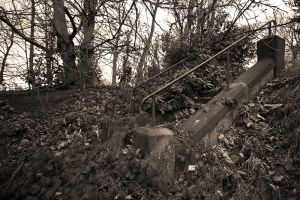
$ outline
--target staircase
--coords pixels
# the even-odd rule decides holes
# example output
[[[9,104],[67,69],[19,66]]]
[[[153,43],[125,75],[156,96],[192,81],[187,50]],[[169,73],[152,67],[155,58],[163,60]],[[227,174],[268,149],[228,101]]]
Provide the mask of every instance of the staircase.
[[[143,111],[143,107],[146,102],[151,100],[152,108],[152,127],[143,127],[137,128],[134,134],[134,146],[140,149],[146,157],[154,166],[160,174],[161,179],[159,185],[163,191],[167,190],[168,184],[172,184],[173,178],[171,173],[166,173],[165,169],[174,170],[175,166],[175,158],[179,155],[184,153],[186,145],[193,146],[197,145],[201,147],[202,151],[206,151],[216,144],[218,135],[221,131],[225,131],[229,129],[237,116],[241,106],[250,99],[255,97],[260,90],[275,76],[279,76],[284,67],[284,40],[277,36],[271,35],[271,26],[274,21],[270,21],[259,28],[261,30],[267,26],[270,34],[267,38],[260,40],[257,44],[257,52],[258,60],[256,64],[251,68],[231,83],[229,77],[229,63],[227,63],[226,72],[226,88],[214,97],[202,108],[189,119],[182,124],[183,128],[187,132],[189,136],[184,143],[175,140],[170,130],[165,128],[156,127],[157,122],[155,109],[156,105],[155,96],[164,91],[168,90],[171,86],[202,67],[216,57],[225,52],[229,52],[231,48],[251,35],[252,32],[238,40],[224,49],[175,79],[143,98],[141,102],[141,111]],[[156,76],[161,76],[165,71],[164,71]],[[170,69],[173,69],[173,65]]]

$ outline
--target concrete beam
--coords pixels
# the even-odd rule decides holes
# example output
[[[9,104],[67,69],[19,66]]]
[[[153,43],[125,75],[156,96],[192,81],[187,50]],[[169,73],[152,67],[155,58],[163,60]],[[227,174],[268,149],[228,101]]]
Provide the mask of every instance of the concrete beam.
[[[234,83],[230,84],[229,90],[224,90],[221,92],[209,102],[200,110],[193,116],[185,122],[183,126],[185,130],[187,130],[192,136],[193,145],[197,144],[202,138],[215,129],[219,124],[219,122],[223,120],[225,116],[228,116],[228,113],[232,112],[232,110],[237,110],[248,98],[248,86],[244,83]],[[228,126],[226,123],[221,126]]]
[[[238,114],[240,107],[251,98],[257,95],[258,92],[264,87],[267,82],[273,78],[274,74],[275,63],[273,59],[266,58],[259,61],[251,68],[232,83],[230,85],[229,90],[223,90],[194,115],[183,124],[184,129],[190,133],[191,137],[192,145],[197,145],[198,143],[203,152],[208,150],[217,143],[218,134],[229,129],[233,123]]]
[[[247,85],[249,89],[249,97],[253,97],[257,95],[257,94],[264,86],[268,82],[273,79],[274,75],[275,62],[273,59],[269,58],[265,58],[265,59],[260,60],[253,66],[244,73],[233,82],[236,83],[243,83]]]

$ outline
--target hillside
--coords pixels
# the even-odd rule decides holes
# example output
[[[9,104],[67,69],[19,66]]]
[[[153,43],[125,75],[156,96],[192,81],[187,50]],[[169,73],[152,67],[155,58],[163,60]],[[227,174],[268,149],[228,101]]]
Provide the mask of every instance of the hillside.
[[[20,105],[27,102],[32,107],[36,104],[25,100],[27,95],[11,94],[2,94],[0,101],[0,159],[0,183],[1,199],[153,199],[297,199],[300,191],[300,156],[299,152],[300,132],[300,74],[285,73],[282,78],[271,81],[257,97],[242,108],[240,116],[230,131],[219,136],[219,143],[209,152],[202,154],[196,149],[186,149],[190,157],[180,158],[181,163],[180,168],[176,169],[176,183],[168,194],[163,194],[151,185],[152,172],[142,160],[143,156],[139,150],[133,148],[131,144],[131,134],[135,127],[131,117],[128,121],[128,107],[130,103],[127,93],[119,94],[115,88],[107,87],[82,91],[73,91],[52,93],[51,108],[45,103],[32,109]],[[121,134],[105,143],[104,123],[114,123]],[[178,128],[178,121],[164,124],[175,132],[178,137],[184,137]],[[176,113],[184,118],[188,117],[192,113],[186,113],[186,109]],[[114,99],[121,101],[113,106]]]

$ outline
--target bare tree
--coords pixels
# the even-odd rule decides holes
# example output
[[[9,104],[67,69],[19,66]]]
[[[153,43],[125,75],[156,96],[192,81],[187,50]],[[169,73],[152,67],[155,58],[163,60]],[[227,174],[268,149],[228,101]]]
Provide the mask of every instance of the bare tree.
[[[132,33],[132,29],[131,31],[128,31],[124,34],[126,35],[126,39],[124,43],[125,49],[125,50],[122,62],[122,71],[120,77],[120,84],[128,84],[130,82],[132,73],[132,67],[130,65],[129,60],[131,52],[130,44],[131,42],[130,38]]]
[[[149,48],[151,44],[155,28],[156,21],[155,20],[157,12],[159,5],[160,0],[157,0],[152,13],[152,21],[149,35],[145,43],[145,45],[142,52],[141,57],[138,64],[137,68],[136,83],[140,83],[142,81],[143,73],[143,67],[145,63],[146,57],[149,51]]]
[[[77,56],[75,46],[73,41],[78,32],[74,18],[69,10],[65,5],[65,0],[51,0],[53,1],[47,4],[53,8],[53,25],[56,37],[57,45],[57,50],[59,53],[64,66],[65,78],[65,82],[70,83],[79,83],[83,79],[87,80],[91,80],[90,76],[92,70],[88,69],[92,66],[90,62],[90,58],[93,53],[93,47],[92,47],[94,27],[95,27],[95,17],[98,10],[97,4],[99,0],[85,0],[83,8],[78,5],[78,9],[81,13],[83,25],[83,40],[81,41],[79,58],[80,64],[76,65],[76,58]],[[46,52],[48,58],[53,55],[53,47],[48,44],[44,44],[40,41],[35,40],[34,35],[35,27],[36,27],[34,22],[36,13],[35,14],[36,1],[31,0],[32,5],[30,14],[31,18],[31,30],[29,38],[23,30],[19,27],[12,24],[8,16],[12,11],[7,11],[3,8],[0,12],[0,20],[6,24],[19,36],[31,44],[30,49],[30,55],[34,55],[33,46],[35,46]],[[33,56],[30,56],[30,64],[29,68],[30,74],[32,74],[33,68]],[[72,28],[72,32],[68,33],[70,24]]]
[[[5,68],[8,64],[7,65],[7,60],[10,53],[10,51],[14,43],[14,32],[10,32],[9,34],[9,30],[1,30],[2,33],[6,33],[2,35],[1,42],[1,47],[0,51],[2,55],[1,57],[2,57],[0,73],[0,84],[2,84],[4,80],[4,72]]]
[[[299,28],[299,24],[297,23],[292,23],[285,26],[279,27],[278,30],[279,34],[284,38],[291,56],[290,61],[293,66],[296,66],[297,63],[296,62],[297,59],[300,54],[300,34],[296,33]]]
[[[98,0],[84,0],[83,5],[82,15],[83,29],[83,39],[80,46],[80,64],[81,73],[80,73],[82,81],[85,83],[90,84],[95,81],[95,67],[93,62],[94,50],[94,44],[93,46],[94,38],[94,32],[96,20],[97,11],[99,10],[98,5]]]
[[[117,76],[117,71],[118,57],[120,53],[119,46],[118,48],[120,38],[118,35],[117,38],[115,40],[112,50],[113,55],[112,68],[112,85],[114,85],[114,87],[117,83],[116,84]]]
[[[30,44],[29,53],[29,66],[28,75],[29,83],[33,85],[34,85],[35,80],[34,63],[34,46],[31,42]],[[30,38],[31,40],[35,40],[35,25],[36,7],[35,0],[31,0],[31,11],[30,28]]]

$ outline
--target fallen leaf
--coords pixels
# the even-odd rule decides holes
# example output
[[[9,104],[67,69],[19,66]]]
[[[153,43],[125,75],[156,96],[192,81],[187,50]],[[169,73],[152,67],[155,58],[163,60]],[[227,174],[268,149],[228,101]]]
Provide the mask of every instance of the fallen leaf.
[[[281,182],[284,178],[284,176],[274,176],[273,179],[275,182]]]
[[[224,138],[224,134],[220,134],[218,137],[219,140],[222,140]]]
[[[59,150],[66,146],[66,142],[64,141],[62,142],[59,144],[58,143],[57,149]]]
[[[189,165],[188,167],[188,171],[191,172],[196,170],[196,165]]]
[[[124,148],[123,147],[122,152],[124,155],[128,154],[128,152],[129,152],[127,148]]]
[[[234,163],[230,157],[229,156],[227,152],[224,152],[223,155],[222,155],[226,162],[230,164],[234,164]]]
[[[248,106],[253,107],[256,105],[253,103],[249,103]]]
[[[127,195],[125,199],[128,200],[132,200],[134,198],[130,195],[128,195],[128,197]]]
[[[223,197],[223,193],[219,190],[216,191],[216,193],[220,196],[218,197]]]

